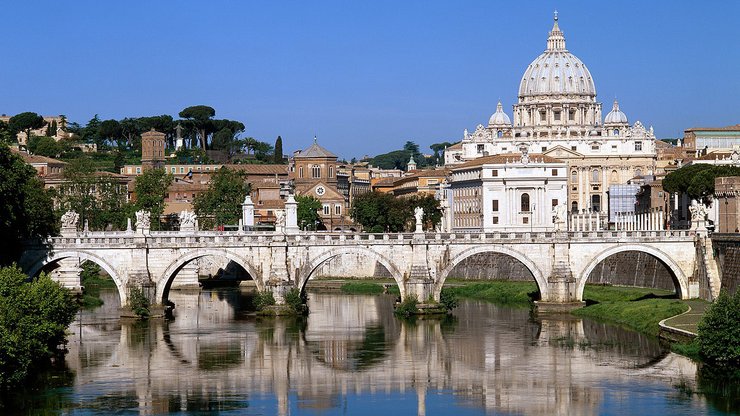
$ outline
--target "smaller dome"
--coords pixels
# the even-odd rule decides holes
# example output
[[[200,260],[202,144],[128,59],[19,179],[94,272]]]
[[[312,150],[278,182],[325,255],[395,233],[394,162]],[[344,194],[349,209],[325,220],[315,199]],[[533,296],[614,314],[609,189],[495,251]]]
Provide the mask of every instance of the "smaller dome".
[[[511,122],[509,116],[503,112],[503,108],[501,103],[499,100],[496,111],[490,118],[488,123],[489,127],[511,127]]]
[[[614,100],[613,109],[607,114],[604,120],[604,124],[628,124],[628,120],[626,114],[619,109],[618,100]]]

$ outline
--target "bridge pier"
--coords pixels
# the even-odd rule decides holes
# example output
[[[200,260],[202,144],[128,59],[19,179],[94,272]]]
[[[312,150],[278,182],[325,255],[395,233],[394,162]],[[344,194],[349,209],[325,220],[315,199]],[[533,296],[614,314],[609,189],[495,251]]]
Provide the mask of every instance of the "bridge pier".
[[[66,258],[59,261],[59,267],[52,271],[51,276],[52,280],[56,281],[63,287],[69,289],[76,294],[81,294],[83,290],[83,287],[81,283],[81,273],[82,271],[80,259],[76,257],[69,257],[71,258]]]

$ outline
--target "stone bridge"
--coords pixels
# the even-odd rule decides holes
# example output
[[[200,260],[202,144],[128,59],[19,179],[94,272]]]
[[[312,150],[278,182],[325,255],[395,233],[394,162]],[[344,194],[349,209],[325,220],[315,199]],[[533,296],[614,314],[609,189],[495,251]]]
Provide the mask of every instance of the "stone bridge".
[[[699,297],[699,284],[696,277],[697,257],[696,243],[705,240],[697,232],[684,230],[662,231],[618,231],[451,233],[366,234],[362,233],[277,233],[192,231],[163,232],[78,232],[48,239],[46,243],[28,247],[19,264],[31,276],[56,268],[54,276],[67,287],[80,289],[80,264],[85,261],[96,263],[109,274],[116,284],[123,305],[127,307],[130,287],[142,287],[154,305],[166,305],[174,277],[192,261],[205,256],[220,256],[238,264],[249,274],[260,291],[271,290],[278,303],[282,303],[284,293],[291,288],[303,289],[316,270],[331,259],[348,254],[347,259],[374,261],[385,267],[398,285],[403,298],[413,294],[420,300],[437,299],[448,276],[457,264],[474,255],[484,253],[499,253],[516,259],[530,271],[539,288],[541,299],[538,306],[546,308],[580,304],[585,284],[591,272],[603,260],[616,254],[629,251],[643,252],[659,260],[671,274],[677,294],[682,298]]]

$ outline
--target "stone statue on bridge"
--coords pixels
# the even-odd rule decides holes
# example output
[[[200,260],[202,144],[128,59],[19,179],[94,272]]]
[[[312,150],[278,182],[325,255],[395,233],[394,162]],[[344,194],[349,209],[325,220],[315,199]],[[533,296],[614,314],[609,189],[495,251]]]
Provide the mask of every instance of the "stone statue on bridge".
[[[552,209],[554,226],[556,231],[562,231],[566,228],[567,214],[567,205],[561,203],[556,206]]]
[[[180,227],[180,231],[196,231],[197,225],[197,216],[194,212],[188,211],[182,211],[179,215]]]
[[[708,211],[704,204],[696,200],[692,200],[691,206],[689,208],[691,215],[691,230],[706,230],[706,218]]]
[[[416,233],[420,233],[422,232],[423,220],[424,211],[422,207],[417,207],[414,209],[414,213],[416,224],[415,231]]]
[[[76,234],[79,221],[79,214],[74,211],[67,211],[62,215],[61,220],[61,235],[64,236],[72,235]]]
[[[136,217],[136,224],[135,224],[137,232],[144,233],[148,232],[151,226],[150,219],[150,212],[144,210],[140,210],[135,213]]]
[[[285,214],[286,216],[285,210],[275,210],[275,231],[279,233],[280,233],[284,232],[285,226]]]

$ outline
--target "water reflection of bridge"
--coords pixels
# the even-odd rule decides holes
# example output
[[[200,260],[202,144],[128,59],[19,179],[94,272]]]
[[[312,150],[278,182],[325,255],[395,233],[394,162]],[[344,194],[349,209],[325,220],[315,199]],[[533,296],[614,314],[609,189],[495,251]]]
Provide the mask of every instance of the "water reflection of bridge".
[[[419,414],[424,414],[427,392],[452,392],[461,403],[481,409],[530,414],[596,414],[605,392],[599,386],[606,382],[626,382],[639,372],[654,372],[657,366],[671,378],[681,373],[691,378],[695,366],[673,354],[666,355],[657,343],[637,333],[573,319],[530,319],[528,311],[500,308],[484,303],[466,303],[457,311],[455,321],[423,320],[412,324],[399,322],[392,315],[388,297],[351,297],[335,295],[311,296],[312,315],[303,323],[293,320],[257,320],[243,317],[232,305],[239,292],[178,295],[177,318],[172,322],[155,321],[143,327],[128,323],[84,323],[92,316],[82,316],[82,331],[70,338],[68,365],[76,373],[75,390],[84,396],[101,394],[128,398],[144,414],[172,411],[205,401],[215,403],[268,397],[274,412],[287,415],[292,407],[336,408],[347,395],[400,393],[417,395]]]

